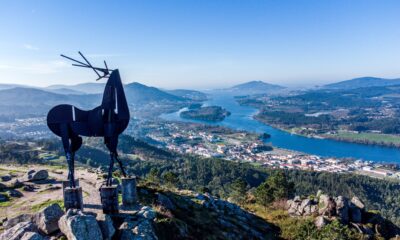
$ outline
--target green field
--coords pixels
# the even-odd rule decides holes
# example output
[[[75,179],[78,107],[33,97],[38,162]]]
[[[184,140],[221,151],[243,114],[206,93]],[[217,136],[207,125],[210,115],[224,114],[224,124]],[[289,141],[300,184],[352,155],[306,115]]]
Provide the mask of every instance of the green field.
[[[400,145],[400,136],[386,134],[374,133],[359,133],[343,132],[339,132],[339,133],[332,135],[324,135],[327,137],[331,137],[339,139],[344,139],[352,141],[361,141],[359,142],[365,141],[369,142],[380,143],[391,144]]]

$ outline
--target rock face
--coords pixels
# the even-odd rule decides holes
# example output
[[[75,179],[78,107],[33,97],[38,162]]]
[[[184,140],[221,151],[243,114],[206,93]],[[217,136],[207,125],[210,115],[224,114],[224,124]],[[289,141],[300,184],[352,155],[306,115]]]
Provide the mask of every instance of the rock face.
[[[120,237],[121,240],[156,240],[158,239],[156,235],[155,234],[154,229],[151,222],[147,219],[141,220],[143,221],[136,221],[129,219],[127,219],[120,227],[119,229],[121,234]]]
[[[35,220],[36,224],[41,231],[47,234],[51,234],[59,229],[58,223],[59,219],[63,216],[64,212],[58,204],[53,204],[43,209],[35,215]]]
[[[47,170],[42,169],[42,170],[35,171],[37,170],[31,170],[27,172],[23,178],[23,181],[38,181],[47,179],[49,175]]]
[[[65,234],[68,239],[73,240],[101,240],[103,239],[101,230],[94,216],[82,213],[82,211],[73,209],[69,209],[65,215],[61,217],[58,223],[61,232]]]
[[[22,222],[17,224],[11,228],[7,230],[1,235],[0,236],[0,240],[21,240],[25,233],[30,232],[35,232],[38,230],[37,229],[34,223],[30,222]]]
[[[292,200],[288,200],[286,203],[286,207],[289,214],[293,216],[304,216],[317,215],[315,221],[315,225],[320,228],[326,225],[329,220],[335,218],[339,219],[342,223],[347,224],[350,222],[353,223],[363,223],[363,213],[365,207],[359,198],[353,197],[351,201],[343,196],[339,196],[334,198],[319,191],[317,195],[317,199],[312,199],[308,198],[301,200],[301,197],[296,197]]]
[[[98,214],[96,217],[96,219],[98,223],[101,230],[102,234],[104,240],[111,240],[115,233],[115,229],[113,225],[113,222],[110,216],[106,214]]]

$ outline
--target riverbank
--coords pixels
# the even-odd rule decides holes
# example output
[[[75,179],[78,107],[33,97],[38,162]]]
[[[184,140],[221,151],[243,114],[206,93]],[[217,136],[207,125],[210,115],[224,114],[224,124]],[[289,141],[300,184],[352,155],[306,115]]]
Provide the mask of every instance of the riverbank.
[[[400,148],[400,136],[393,135],[387,134],[376,133],[352,132],[348,131],[340,130],[334,133],[315,133],[316,130],[312,129],[302,128],[288,128],[282,125],[271,123],[260,117],[258,113],[252,117],[256,120],[262,123],[292,134],[309,138],[322,139],[329,139],[337,141],[344,142],[360,144],[374,146],[380,146],[392,148]]]

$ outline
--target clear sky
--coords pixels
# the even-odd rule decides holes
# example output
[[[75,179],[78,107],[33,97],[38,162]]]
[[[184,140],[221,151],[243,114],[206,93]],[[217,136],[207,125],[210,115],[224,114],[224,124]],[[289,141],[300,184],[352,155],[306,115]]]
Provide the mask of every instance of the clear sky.
[[[202,89],[228,86],[251,80],[259,80],[289,86],[319,85],[360,76],[372,76],[392,78],[400,77],[400,1],[370,0],[325,0],[305,1],[301,0],[229,1],[218,0],[202,1],[189,0],[100,1],[40,1],[10,1],[2,1],[0,9],[0,83],[16,83],[43,86],[54,84],[71,84],[96,80],[94,73],[88,70],[70,67],[68,62],[59,57],[60,52],[73,57],[78,57],[76,50],[80,50],[97,66],[105,59],[111,68],[119,68],[124,82],[138,82],[162,88],[193,88]]]

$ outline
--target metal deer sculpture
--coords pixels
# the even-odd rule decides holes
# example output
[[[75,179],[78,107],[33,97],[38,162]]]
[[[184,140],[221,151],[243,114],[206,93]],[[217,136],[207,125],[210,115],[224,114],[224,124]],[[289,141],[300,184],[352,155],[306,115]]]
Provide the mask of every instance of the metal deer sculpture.
[[[117,153],[118,137],[127,127],[130,119],[129,110],[118,69],[110,70],[104,60],[105,68],[101,68],[93,67],[80,51],[79,53],[86,63],[81,62],[61,54],[61,56],[78,63],[71,65],[86,68],[91,68],[98,76],[98,80],[104,78],[108,78],[105,88],[101,105],[91,110],[85,111],[79,109],[73,105],[63,104],[53,107],[49,112],[47,116],[47,124],[50,130],[59,137],[61,137],[68,165],[68,178],[70,187],[75,187],[74,164],[75,153],[82,145],[82,136],[91,137],[104,137],[104,142],[110,153],[110,162],[106,184],[109,187],[112,183],[112,176],[114,161],[115,159],[119,164],[122,174],[126,177],[125,171]]]

